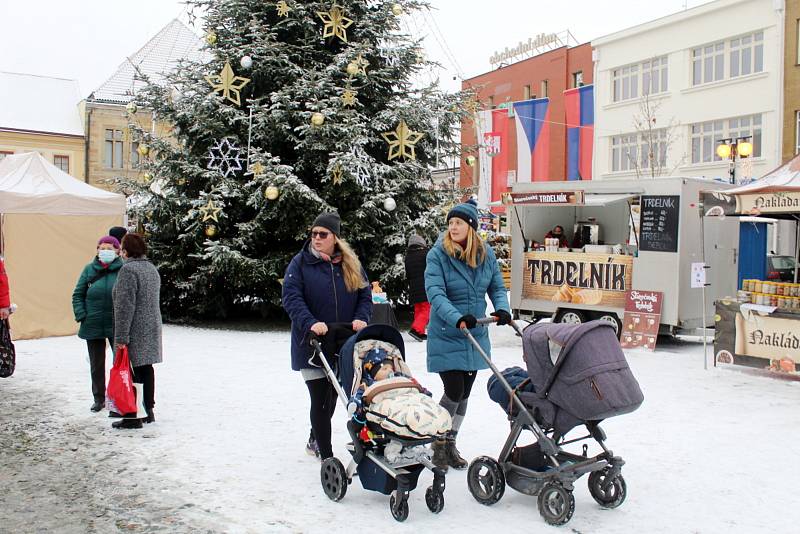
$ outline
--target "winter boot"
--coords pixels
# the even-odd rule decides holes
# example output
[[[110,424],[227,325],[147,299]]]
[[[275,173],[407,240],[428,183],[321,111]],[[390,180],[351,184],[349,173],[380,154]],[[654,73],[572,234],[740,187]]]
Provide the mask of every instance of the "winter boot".
[[[124,418],[112,423],[112,427],[116,429],[142,429],[142,419],[134,418]]]
[[[468,463],[460,454],[456,447],[456,441],[454,436],[448,436],[446,443],[446,448],[447,464],[455,469],[460,470],[467,469]]]
[[[143,423],[148,424],[155,422],[155,419],[154,412],[153,408],[146,408],[147,417],[143,419],[142,420]]]
[[[448,444],[446,440],[437,440],[433,442],[432,448],[433,452],[432,463],[437,467],[446,472],[449,465],[448,450],[447,446]]]

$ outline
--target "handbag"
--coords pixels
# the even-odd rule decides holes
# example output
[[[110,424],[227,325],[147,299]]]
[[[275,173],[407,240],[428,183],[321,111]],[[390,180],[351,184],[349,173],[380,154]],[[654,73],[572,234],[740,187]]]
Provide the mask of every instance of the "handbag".
[[[106,403],[109,410],[123,415],[137,412],[136,396],[133,381],[133,376],[127,347],[122,347],[117,350],[115,357],[113,366],[110,373],[108,385],[106,389],[107,402]]]
[[[15,370],[15,348],[11,339],[10,330],[8,319],[0,320],[0,378],[6,378],[12,376]]]

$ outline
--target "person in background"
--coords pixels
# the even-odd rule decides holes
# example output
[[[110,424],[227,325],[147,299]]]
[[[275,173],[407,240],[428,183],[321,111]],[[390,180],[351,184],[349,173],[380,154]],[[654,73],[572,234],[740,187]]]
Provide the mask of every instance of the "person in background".
[[[431,313],[427,344],[427,371],[439,373],[445,390],[440,403],[451,415],[453,423],[451,432],[446,440],[437,440],[433,446],[433,463],[444,470],[449,466],[458,469],[466,469],[467,463],[456,448],[456,437],[466,413],[469,396],[478,370],[488,368],[487,363],[460,329],[467,327],[486,354],[490,356],[490,342],[487,327],[477,324],[477,319],[486,313],[486,298],[488,294],[495,310],[492,314],[498,325],[510,324],[511,318],[506,289],[494,252],[478,235],[478,210],[472,201],[455,206],[447,215],[448,227],[428,254],[425,275],[426,294],[431,305]]]
[[[309,392],[311,432],[305,451],[323,460],[333,456],[331,441],[331,420],[336,406],[336,392],[326,377],[324,369],[310,361],[311,352],[309,342],[312,333],[322,338],[329,332],[329,323],[350,323],[353,331],[359,331],[367,325],[372,315],[372,298],[367,276],[358,258],[348,243],[340,237],[341,221],[337,212],[321,213],[313,223],[309,238],[287,268],[283,281],[282,304],[291,320],[291,368],[300,372]]]
[[[4,259],[0,256],[0,320],[7,320],[10,314],[10,293],[8,277],[5,268]]]
[[[424,238],[415,234],[409,237],[407,251],[405,257],[405,265],[406,275],[409,285],[409,301],[414,307],[414,318],[409,332],[410,336],[418,341],[424,341],[427,337],[427,328],[430,312],[430,304],[427,300],[427,296],[425,292],[425,278],[426,259],[429,248]]]
[[[143,399],[147,417],[143,419],[136,418],[134,414],[123,414],[123,419],[112,424],[113,428],[142,428],[142,423],[151,423],[155,421],[154,412],[155,379],[153,365],[162,362],[162,319],[160,309],[160,276],[157,269],[146,256],[147,249],[144,239],[137,233],[126,233],[121,244],[121,255],[125,261],[119,271],[113,291],[114,313],[114,333],[115,351],[126,346],[133,371],[134,382],[143,384]]]
[[[92,392],[94,401],[90,408],[92,412],[99,412],[105,405],[105,381],[106,339],[113,350],[113,336],[114,322],[112,293],[118,273],[123,263],[120,257],[120,243],[114,236],[106,235],[98,241],[96,254],[93,260],[85,266],[74,289],[72,296],[72,303],[75,320],[80,323],[78,337],[86,340],[89,358]]]
[[[550,231],[545,235],[545,239],[551,238],[555,238],[559,240],[558,248],[565,248],[569,247],[569,245],[565,235],[563,227],[559,225],[557,225]]]
[[[109,229],[108,234],[114,237],[121,243],[122,239],[127,233],[127,228],[119,226],[114,226]]]

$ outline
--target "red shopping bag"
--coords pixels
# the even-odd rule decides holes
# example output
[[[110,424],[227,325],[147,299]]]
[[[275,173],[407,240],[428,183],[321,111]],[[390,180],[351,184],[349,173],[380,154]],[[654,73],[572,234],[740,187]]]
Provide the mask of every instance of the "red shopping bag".
[[[110,404],[109,409],[121,414],[137,412],[136,397],[133,385],[133,380],[132,371],[128,355],[127,347],[123,347],[118,350],[115,356],[114,364],[111,370],[107,390],[107,396]]]

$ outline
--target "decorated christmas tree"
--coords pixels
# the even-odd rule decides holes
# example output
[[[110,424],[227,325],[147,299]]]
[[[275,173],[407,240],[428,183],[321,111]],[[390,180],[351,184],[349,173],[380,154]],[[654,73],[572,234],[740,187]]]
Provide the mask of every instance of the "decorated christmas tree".
[[[279,306],[283,273],[292,256],[299,251],[318,212],[335,209],[342,216],[342,236],[355,247],[371,280],[379,280],[391,296],[398,297],[405,286],[402,262],[398,260],[412,231],[433,239],[443,223],[442,202],[450,202],[433,189],[429,171],[436,157],[458,153],[454,130],[466,115],[459,95],[445,94],[436,87],[413,84],[417,72],[428,67],[419,40],[403,31],[403,17],[428,5],[417,1],[340,0],[336,1],[191,0],[187,3],[205,29],[206,61],[185,63],[160,83],[149,83],[128,109],[134,134],[139,141],[145,182],[119,184],[136,199],[135,209],[162,277],[162,303],[169,317],[223,317],[242,309],[270,312]],[[137,115],[146,109],[172,130],[162,138],[137,127]]]

